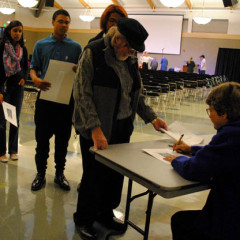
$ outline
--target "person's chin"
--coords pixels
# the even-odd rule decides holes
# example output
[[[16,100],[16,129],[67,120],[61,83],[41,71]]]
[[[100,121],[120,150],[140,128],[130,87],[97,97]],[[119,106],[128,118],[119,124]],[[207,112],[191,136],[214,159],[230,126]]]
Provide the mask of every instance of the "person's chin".
[[[116,56],[116,57],[119,61],[123,61],[127,60],[128,56]]]

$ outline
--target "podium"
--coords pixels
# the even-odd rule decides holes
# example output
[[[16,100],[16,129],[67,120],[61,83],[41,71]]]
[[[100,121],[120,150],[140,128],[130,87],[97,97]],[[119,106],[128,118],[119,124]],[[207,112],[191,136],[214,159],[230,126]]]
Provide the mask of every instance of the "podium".
[[[187,65],[183,65],[183,72],[187,72]]]

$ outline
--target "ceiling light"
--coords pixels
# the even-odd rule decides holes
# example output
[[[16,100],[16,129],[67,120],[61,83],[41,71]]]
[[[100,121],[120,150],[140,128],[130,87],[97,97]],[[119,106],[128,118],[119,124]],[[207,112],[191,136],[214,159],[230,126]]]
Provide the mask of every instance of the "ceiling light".
[[[184,0],[160,0],[160,1],[164,6],[169,7],[177,7],[184,3],[186,1]]]
[[[209,23],[212,19],[208,17],[193,17],[193,20],[198,24],[205,24]]]
[[[18,3],[22,6],[27,8],[31,8],[36,6],[38,4],[38,0],[18,0]]]
[[[86,9],[86,11],[78,17],[80,18],[80,19],[85,22],[90,22],[94,20],[95,18],[95,17],[92,13],[90,9]]]
[[[11,8],[2,7],[4,8],[0,8],[0,12],[4,14],[9,15],[15,12],[15,9]]]
[[[201,16],[197,16],[193,17],[193,20],[198,24],[205,24],[209,23],[212,19],[208,17],[204,17],[203,14],[204,4],[204,0],[202,2],[202,15]]]
[[[15,12],[15,9],[11,7],[11,6],[8,0],[7,1],[3,1],[0,7],[0,12],[3,14],[9,15]]]
[[[79,17],[82,21],[86,22],[90,22],[94,20],[96,18],[94,16],[88,15],[80,15]]]

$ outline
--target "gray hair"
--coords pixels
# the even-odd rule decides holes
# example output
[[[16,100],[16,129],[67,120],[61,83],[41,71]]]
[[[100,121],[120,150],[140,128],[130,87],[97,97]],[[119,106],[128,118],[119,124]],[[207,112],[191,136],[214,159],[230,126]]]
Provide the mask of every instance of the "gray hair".
[[[119,32],[118,28],[115,26],[114,26],[110,28],[107,33],[106,36],[110,38],[111,40],[111,46],[114,46],[115,41],[116,37],[120,38],[123,42],[127,42],[127,40],[125,36]]]

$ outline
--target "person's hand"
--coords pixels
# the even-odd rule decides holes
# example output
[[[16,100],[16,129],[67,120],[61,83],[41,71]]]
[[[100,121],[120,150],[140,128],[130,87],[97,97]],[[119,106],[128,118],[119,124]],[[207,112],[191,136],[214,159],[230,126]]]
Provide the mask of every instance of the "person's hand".
[[[4,100],[3,96],[4,95],[0,93],[0,104],[4,103],[3,102],[3,98]]]
[[[101,150],[108,148],[108,144],[107,140],[104,135],[100,127],[98,127],[92,130],[92,137],[94,144],[94,149],[95,151],[99,149],[103,149]]]
[[[191,151],[191,146],[188,145],[182,141],[180,141],[179,145],[178,142],[174,143],[173,148],[173,150],[177,151],[175,152],[184,153],[182,152],[186,153],[190,153]]]
[[[167,156],[163,158],[165,160],[171,162],[177,157],[179,156],[176,155],[170,155],[172,156]]]
[[[162,128],[166,130],[168,130],[167,123],[166,125],[165,121],[158,117],[152,121],[152,123],[154,127],[157,131],[160,131],[160,128]]]
[[[51,83],[41,79],[42,78],[35,78],[34,81],[35,85],[42,90],[45,91],[49,90],[51,86]]]
[[[23,78],[19,81],[18,85],[23,86],[25,84],[25,80]]]
[[[77,65],[74,65],[72,68],[72,69],[76,74],[77,69]]]

